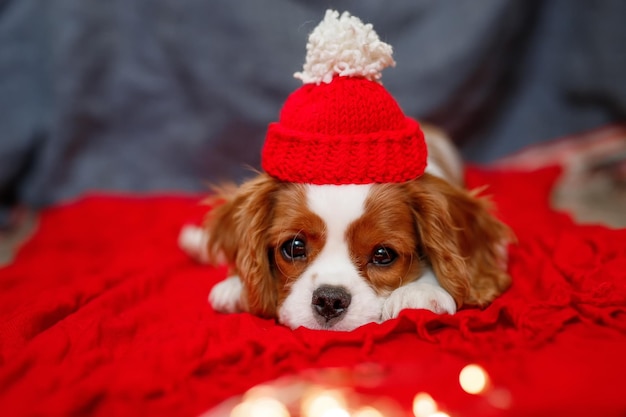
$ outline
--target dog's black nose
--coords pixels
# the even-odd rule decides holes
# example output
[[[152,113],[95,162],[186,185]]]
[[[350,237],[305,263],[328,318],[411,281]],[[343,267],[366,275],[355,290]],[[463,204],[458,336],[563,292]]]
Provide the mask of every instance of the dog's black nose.
[[[351,302],[351,295],[345,288],[336,286],[324,285],[318,288],[313,292],[312,299],[312,305],[315,312],[322,317],[328,320],[338,317],[344,314]]]

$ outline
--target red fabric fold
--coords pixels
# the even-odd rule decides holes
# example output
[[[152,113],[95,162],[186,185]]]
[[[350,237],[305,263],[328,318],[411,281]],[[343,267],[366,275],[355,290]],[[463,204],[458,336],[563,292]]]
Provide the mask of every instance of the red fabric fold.
[[[14,263],[0,270],[0,411],[8,416],[106,416],[164,415],[195,416],[256,384],[312,368],[342,367],[349,369],[375,362],[385,375],[376,386],[360,388],[371,394],[389,397],[410,414],[412,397],[419,391],[429,392],[452,416],[626,415],[626,397],[623,393],[626,358],[626,230],[576,225],[568,215],[551,210],[547,202],[559,169],[524,172],[483,170],[473,167],[466,174],[472,188],[490,184],[484,193],[492,195],[500,217],[512,227],[519,241],[510,247],[509,269],[514,281],[511,288],[486,309],[464,309],[452,316],[417,310],[403,312],[398,319],[364,326],[349,333],[286,329],[272,321],[245,314],[223,315],[213,312],[206,301],[211,286],[225,277],[226,269],[197,265],[176,247],[180,226],[207,210],[197,197],[164,197],[92,196],[44,211],[35,236],[20,250]],[[511,402],[505,408],[494,407],[487,397],[467,394],[458,386],[458,371],[468,363],[479,363],[488,372],[494,385],[510,392]]]

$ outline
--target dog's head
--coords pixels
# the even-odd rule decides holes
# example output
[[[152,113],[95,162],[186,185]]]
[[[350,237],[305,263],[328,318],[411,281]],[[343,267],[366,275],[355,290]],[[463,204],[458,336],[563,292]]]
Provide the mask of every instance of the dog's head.
[[[508,229],[490,214],[487,202],[428,173],[416,180],[403,183],[354,185],[313,185],[282,182],[261,173],[256,178],[221,195],[222,203],[212,211],[207,222],[209,254],[224,256],[243,283],[241,306],[252,313],[275,318],[292,329],[300,326],[319,329],[350,330],[366,323],[380,321],[384,300],[396,289],[419,278],[425,267],[432,267],[442,286],[458,304],[487,304],[508,285],[508,278],[501,265],[503,246],[508,236]]]

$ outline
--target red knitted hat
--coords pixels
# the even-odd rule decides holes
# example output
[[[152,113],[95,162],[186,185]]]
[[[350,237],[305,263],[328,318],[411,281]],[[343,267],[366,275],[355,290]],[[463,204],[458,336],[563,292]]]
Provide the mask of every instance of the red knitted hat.
[[[328,10],[324,19],[311,34],[307,46],[307,57],[303,72],[294,74],[306,84],[289,96],[281,110],[279,122],[270,124],[262,154],[262,166],[267,173],[280,180],[292,182],[319,184],[354,184],[403,182],[417,178],[423,174],[426,166],[427,152],[423,134],[417,121],[405,116],[394,99],[379,82],[382,69],[395,63],[391,57],[391,47],[380,41],[370,24],[365,25],[357,18],[346,13],[341,14]]]

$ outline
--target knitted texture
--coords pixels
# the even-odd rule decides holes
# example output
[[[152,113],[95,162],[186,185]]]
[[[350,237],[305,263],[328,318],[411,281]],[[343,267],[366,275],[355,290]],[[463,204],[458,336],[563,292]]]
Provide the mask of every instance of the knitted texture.
[[[6,417],[45,417],[229,416],[222,405],[255,385],[306,372],[318,386],[353,390],[370,395],[367,405],[396,404],[401,410],[382,414],[388,417],[425,415],[412,412],[413,400],[417,392],[427,392],[453,417],[521,417],[625,417],[626,326],[626,231],[574,224],[568,215],[550,209],[550,196],[559,170],[525,172],[512,170],[481,171],[474,168],[466,173],[469,188],[487,185],[502,218],[514,230],[519,243],[510,247],[511,288],[485,309],[465,308],[453,315],[439,315],[427,310],[404,310],[397,319],[365,325],[349,333],[301,328],[293,331],[272,321],[247,314],[219,314],[210,307],[206,295],[230,271],[195,263],[174,245],[181,226],[189,221],[200,223],[208,208],[199,204],[201,197],[163,196],[92,196],[43,211],[36,233],[19,251],[14,263],[0,269],[0,415]],[[461,369],[468,363],[480,364],[489,375],[489,385],[480,395],[468,395],[458,382]],[[273,393],[291,393],[290,385],[278,385]],[[352,390],[343,393],[352,405]],[[259,387],[264,395],[272,395],[265,386]],[[294,387],[304,382],[290,380]]]
[[[381,69],[394,64],[391,46],[380,41],[371,26],[346,13],[340,15],[334,11],[327,11],[324,19],[309,37],[306,62],[302,72],[295,75],[306,83],[289,96],[282,109],[278,122],[270,124],[262,153],[262,167],[269,174],[282,181],[317,184],[355,184],[405,182],[421,176],[426,168],[427,152],[423,134],[417,121],[405,116],[395,100],[379,82]]]
[[[318,184],[353,184],[403,182],[419,177],[425,171],[427,152],[422,131],[416,121],[405,116],[393,97],[378,83],[362,78],[336,77],[330,84],[306,84],[289,96],[281,112],[279,122],[270,124],[267,134],[262,156],[263,169],[275,178],[285,181]]]

